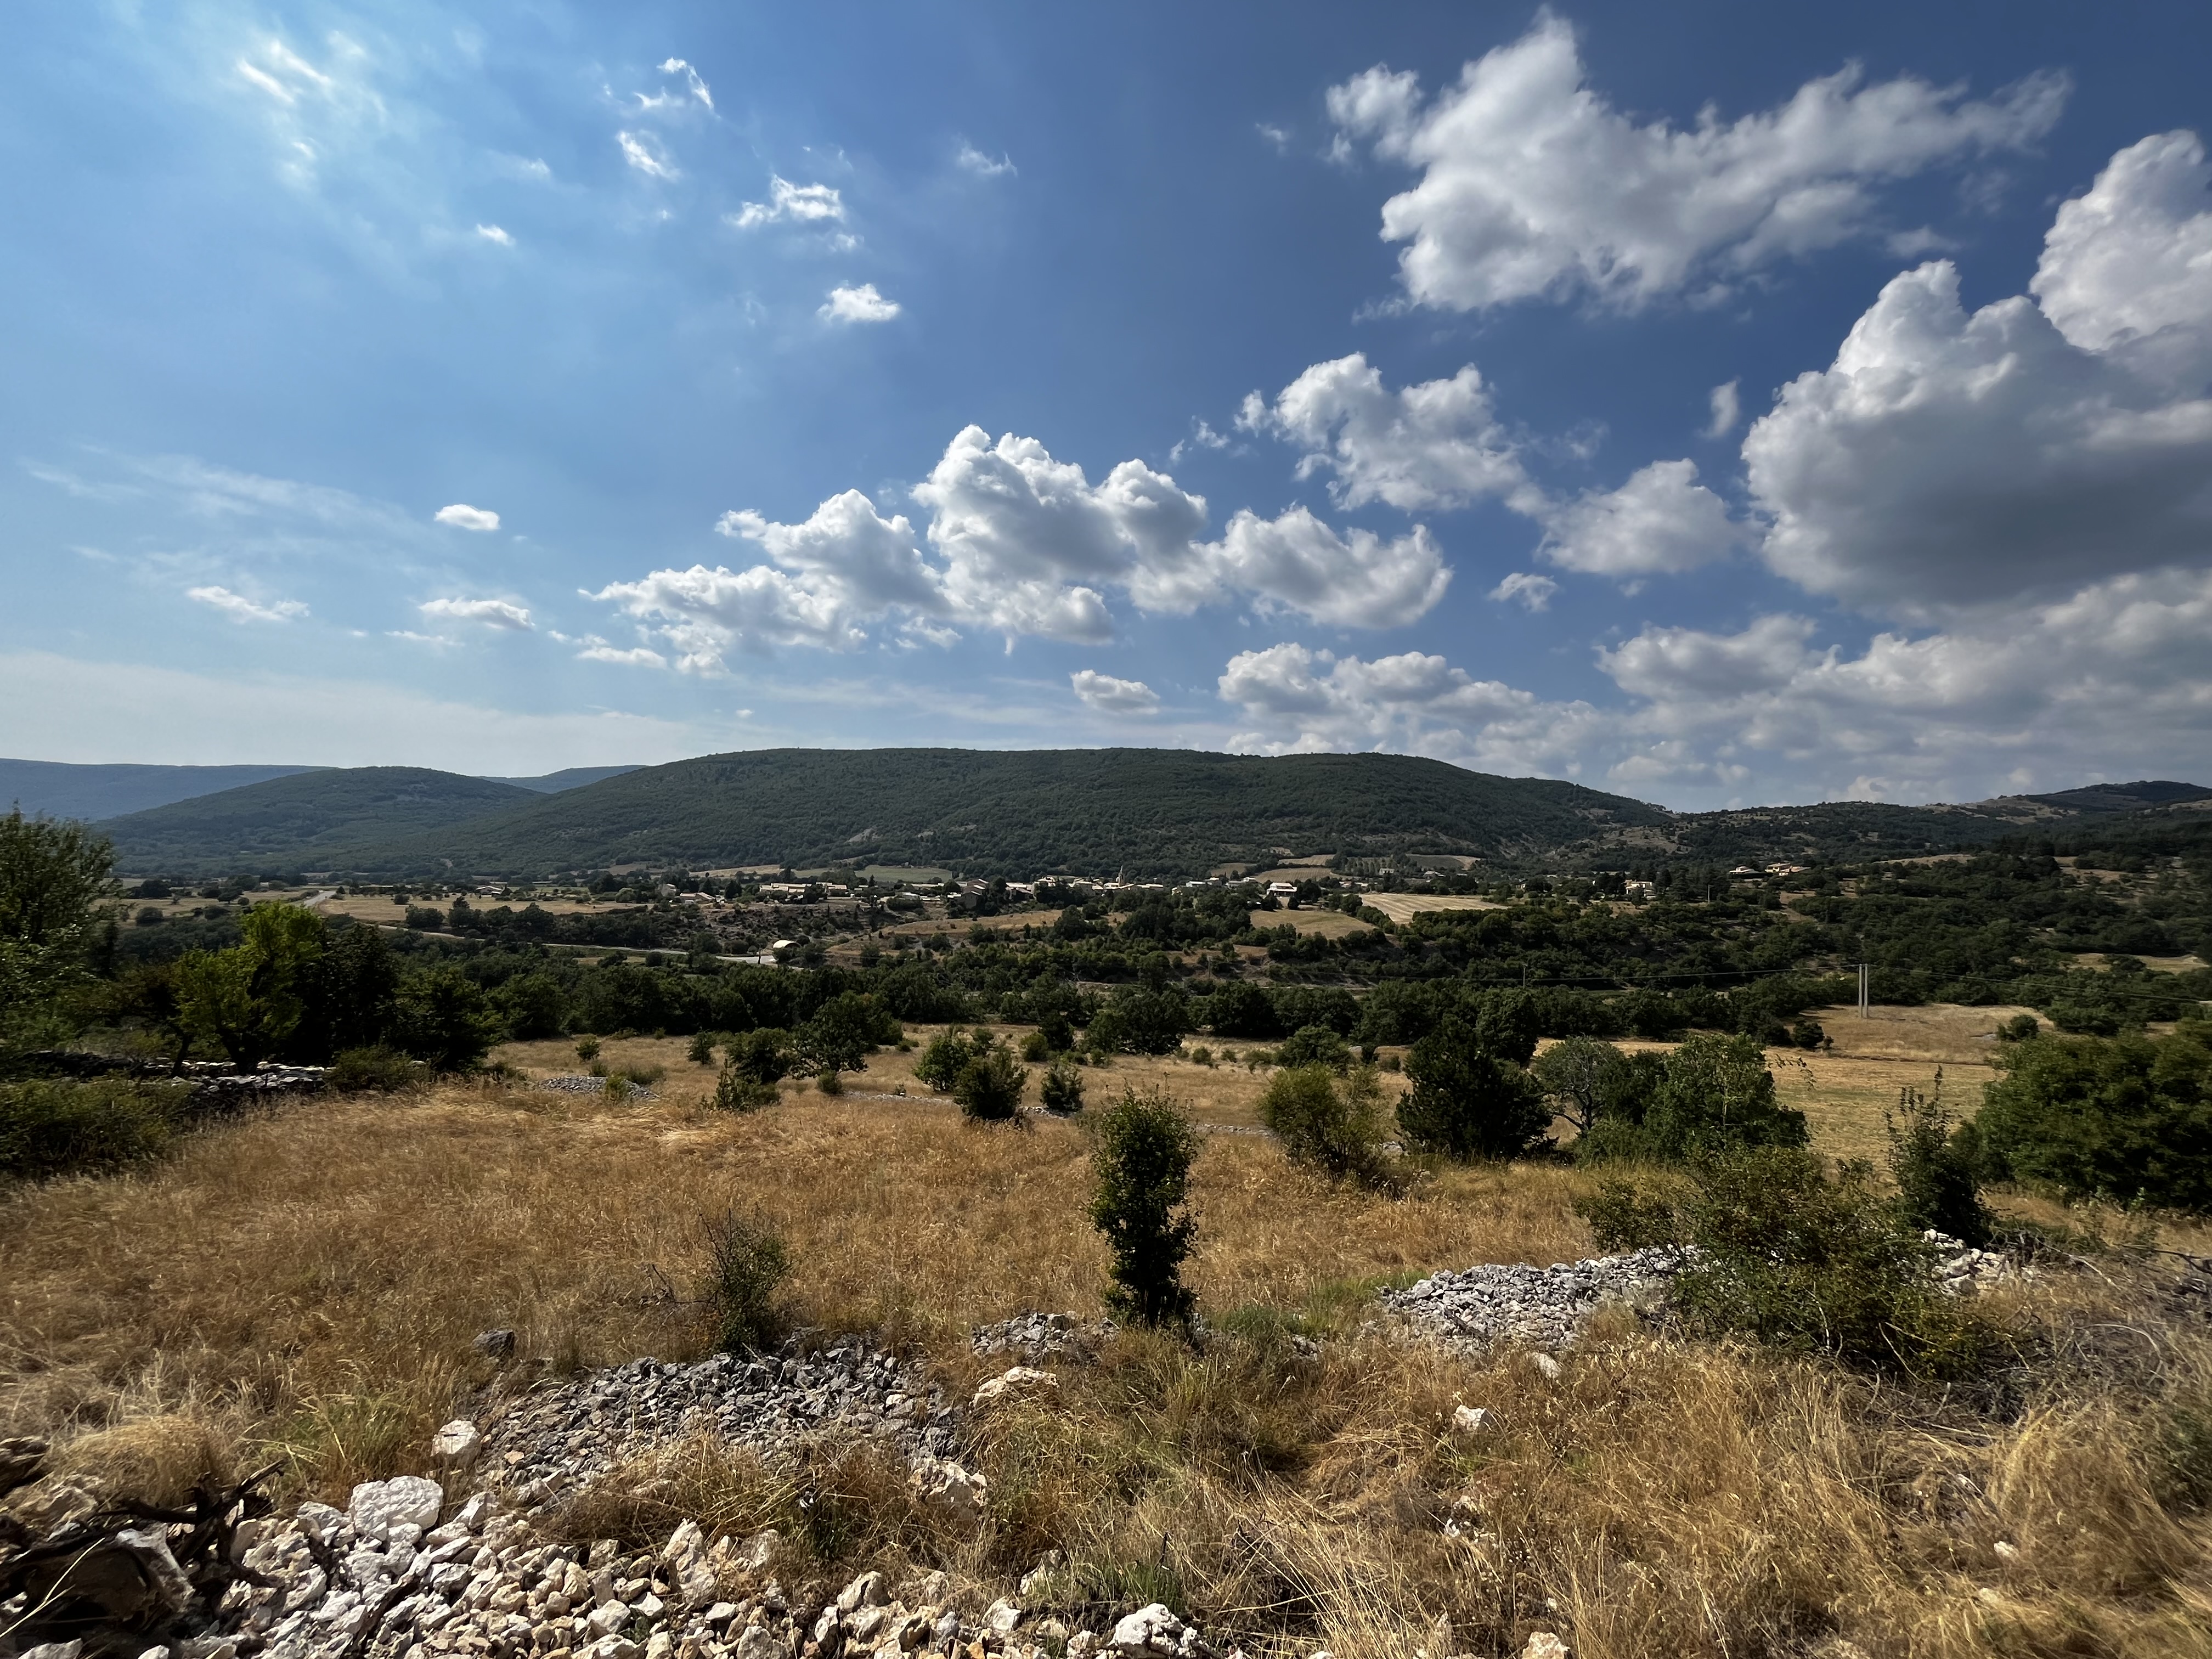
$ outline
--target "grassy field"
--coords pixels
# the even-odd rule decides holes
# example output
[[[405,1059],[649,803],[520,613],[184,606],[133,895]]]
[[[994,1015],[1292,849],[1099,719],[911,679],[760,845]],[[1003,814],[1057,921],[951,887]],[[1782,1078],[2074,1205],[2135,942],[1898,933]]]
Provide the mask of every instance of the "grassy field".
[[[1468,895],[1370,893],[1362,896],[1363,904],[1377,910],[1396,922],[1404,923],[1422,912],[1495,909],[1508,908],[1491,900]]]
[[[1592,1248],[1571,1204],[1586,1177],[1560,1164],[1443,1170],[1395,1200],[1311,1179],[1263,1136],[1207,1136],[1194,1175],[1199,1245],[1188,1273],[1217,1336],[1203,1352],[1134,1335],[1062,1373],[1060,1397],[980,1425],[966,1455],[991,1478],[996,1528],[979,1541],[868,1530],[822,1571],[944,1564],[978,1609],[1054,1548],[1128,1601],[1164,1595],[1255,1653],[1393,1659],[1516,1652],[1534,1628],[1560,1631],[1579,1659],[1693,1656],[2156,1656],[2212,1654],[2212,1533],[2195,1512],[2161,1505],[2153,1486],[2176,1401],[2212,1401],[2212,1347],[2197,1317],[2173,1314],[2142,1268],[2057,1277],[2002,1304],[2035,1334],[2039,1370],[1989,1400],[1893,1389],[1822,1363],[1604,1325],[1550,1380],[1510,1350],[1474,1364],[1365,1332],[1371,1288],[1446,1265],[1568,1260]],[[773,1227],[791,1246],[790,1313],[804,1325],[887,1332],[963,1397],[986,1369],[965,1346],[969,1325],[1030,1309],[1097,1310],[1104,1255],[1084,1214],[1091,1141],[1083,1120],[979,1128],[911,1079],[912,1054],[879,1054],[837,1099],[794,1082],[775,1108],[735,1118],[701,1108],[712,1073],[684,1060],[681,1038],[607,1040],[601,1060],[666,1067],[653,1103],[567,1096],[498,1081],[286,1107],[201,1133],[142,1174],[60,1182],[0,1197],[0,1433],[53,1433],[70,1470],[153,1498],[271,1453],[287,1460],[294,1491],[341,1500],[354,1480],[423,1468],[428,1432],[459,1409],[484,1410],[495,1377],[469,1339],[493,1325],[519,1331],[521,1382],[546,1370],[702,1351],[708,1225],[733,1210]],[[1925,1010],[1859,1044],[1835,1016],[1838,1054],[1808,1057],[1805,1088],[1823,1097],[1815,1133],[1830,1151],[1875,1138],[1894,1084],[1968,1066],[1986,1011]],[[1249,1124],[1264,1076],[1167,1057],[1089,1070],[1094,1106],[1126,1084],[1166,1085],[1204,1122]],[[501,1051],[528,1079],[580,1069],[571,1044],[543,1042]],[[1452,1430],[1460,1403],[1493,1412],[1480,1438]],[[1281,1340],[1292,1328],[1332,1339],[1307,1360]],[[2205,1229],[2170,1226],[2165,1243],[2212,1251]]]

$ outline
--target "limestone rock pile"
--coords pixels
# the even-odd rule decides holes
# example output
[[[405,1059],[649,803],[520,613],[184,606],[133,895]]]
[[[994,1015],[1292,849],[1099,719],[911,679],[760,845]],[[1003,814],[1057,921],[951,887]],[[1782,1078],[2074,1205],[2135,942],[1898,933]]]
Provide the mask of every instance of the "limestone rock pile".
[[[1933,1229],[1921,1235],[1936,1253],[1935,1273],[1938,1287],[1949,1296],[1968,1296],[2004,1284],[2019,1282],[2034,1277],[2034,1269],[2002,1252],[1977,1249]]]
[[[1517,1264],[1482,1264],[1459,1272],[1440,1271],[1401,1291],[1384,1292],[1379,1301],[1420,1330],[1471,1353],[1502,1342],[1517,1341],[1547,1349],[1567,1346],[1599,1305],[1613,1301],[1648,1312],[1663,1304],[1668,1283],[1692,1259],[1688,1251],[1670,1246],[1540,1267]]]
[[[909,1458],[944,1456],[951,1450],[954,1413],[918,1365],[905,1364],[866,1340],[855,1339],[823,1352],[754,1358],[720,1353],[689,1364],[641,1359],[626,1365],[538,1384],[485,1431],[484,1449],[493,1477],[519,1505],[531,1509],[562,1499],[615,1465],[687,1437],[705,1434],[770,1455],[830,1433],[886,1439]]]

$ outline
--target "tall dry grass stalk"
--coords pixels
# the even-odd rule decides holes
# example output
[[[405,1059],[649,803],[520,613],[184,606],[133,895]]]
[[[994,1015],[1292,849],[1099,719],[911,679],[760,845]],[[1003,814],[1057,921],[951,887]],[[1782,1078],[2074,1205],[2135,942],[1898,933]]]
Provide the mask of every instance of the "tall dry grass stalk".
[[[978,1540],[934,1534],[881,1455],[855,1451],[773,1469],[726,1451],[678,1448],[607,1481],[568,1523],[642,1541],[690,1513],[733,1528],[779,1524],[802,1571],[875,1561],[944,1565],[982,1597],[1060,1551],[1052,1595],[1072,1609],[1168,1598],[1261,1651],[1390,1656],[1507,1650],[1540,1627],[1565,1633],[1581,1656],[1814,1654],[1839,1638],[1875,1655],[2207,1654],[2206,1525],[2162,1493],[2160,1437],[2179,1400],[2212,1401],[2212,1344],[2118,1271],[2055,1285],[2022,1306],[2048,1358],[2040,1377],[1978,1402],[1881,1389],[1824,1364],[1661,1339],[1630,1324],[1595,1331],[1553,1382],[1512,1352],[1475,1365],[1361,1332],[1375,1280],[1488,1259],[1547,1262],[1587,1253],[1569,1169],[1451,1171],[1400,1201],[1316,1182],[1255,1137],[1214,1136],[1195,1170],[1200,1244],[1190,1276],[1217,1335],[1204,1350],[1129,1333],[1087,1364],[1062,1364],[1060,1394],[976,1419],[969,1456],[991,1477],[994,1527]],[[483,1087],[288,1109],[194,1136],[167,1164],[125,1178],[63,1182],[0,1200],[0,1431],[55,1433],[70,1468],[155,1497],[275,1449],[303,1490],[334,1497],[356,1479],[419,1468],[429,1431],[495,1376],[469,1340],[488,1326],[518,1329],[523,1380],[541,1356],[557,1368],[696,1352],[707,1340],[708,1218],[736,1211],[780,1232],[791,1249],[793,1316],[830,1329],[877,1329],[931,1359],[948,1391],[963,1396],[989,1368],[967,1351],[968,1328],[1026,1309],[1097,1309],[1104,1256],[1084,1215],[1089,1142],[1079,1123],[980,1128],[939,1101],[803,1096],[746,1117]],[[1478,1436],[1452,1427],[1456,1404],[1492,1411]],[[1331,1335],[1316,1360],[1288,1339],[1298,1329]]]

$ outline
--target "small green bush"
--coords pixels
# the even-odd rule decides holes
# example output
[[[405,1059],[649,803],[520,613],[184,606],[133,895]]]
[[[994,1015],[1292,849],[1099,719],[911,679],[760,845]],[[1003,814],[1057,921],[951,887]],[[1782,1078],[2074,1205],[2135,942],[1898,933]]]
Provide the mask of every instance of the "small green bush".
[[[714,1065],[717,1039],[716,1034],[702,1030],[693,1036],[687,1050],[687,1058],[693,1062],[703,1066]]]
[[[1899,1189],[1897,1205],[1902,1224],[1917,1232],[1932,1229],[1978,1249],[1987,1245],[1994,1228],[1994,1218],[1980,1200],[1972,1154],[1942,1100],[1942,1074],[1939,1069],[1935,1091],[1929,1095],[1909,1086],[1901,1091],[1896,1115],[1885,1114],[1891,1172]]]
[[[1798,1148],[1768,1146],[1703,1155],[1690,1165],[1686,1178],[1652,1188],[1616,1179],[1577,1205],[1605,1249],[1686,1243],[1698,1254],[1674,1282],[1673,1304],[1691,1328],[1705,1334],[1742,1334],[1787,1352],[1821,1352],[1875,1370],[1933,1379],[1970,1377],[2015,1352],[2014,1337],[1969,1301],[1944,1296],[1933,1282],[1934,1250],[1900,1220],[1895,1203],[1875,1188],[1870,1165],[1849,1162],[1831,1179],[1818,1156]]]
[[[842,1073],[833,1069],[826,1069],[818,1073],[816,1080],[818,1091],[824,1095],[833,1097],[842,1096],[845,1088]]]
[[[666,1074],[666,1067],[657,1063],[632,1061],[619,1064],[611,1068],[611,1074],[621,1078],[629,1084],[641,1088],[649,1088],[661,1081]]]
[[[580,1061],[587,1062],[593,1060],[599,1055],[601,1046],[599,1037],[587,1034],[576,1038],[574,1044],[574,1050]]]
[[[1189,1173],[1200,1144],[1197,1132],[1176,1102],[1159,1091],[1140,1093],[1131,1088],[1098,1119],[1091,1219],[1105,1236],[1112,1256],[1107,1303],[1115,1310],[1146,1325],[1189,1327],[1195,1300],[1180,1279],[1180,1267],[1191,1250],[1196,1224],[1184,1209]]]
[[[924,1048],[914,1067],[916,1078],[939,1093],[950,1092],[965,1066],[993,1046],[991,1034],[980,1031],[971,1035],[956,1027],[937,1034]]]
[[[1285,1069],[1322,1066],[1338,1073],[1348,1070],[1356,1059],[1353,1052],[1340,1035],[1328,1026],[1314,1024],[1301,1027],[1277,1048],[1276,1063]]]
[[[398,1092],[419,1086],[425,1068],[386,1045],[346,1049],[336,1055],[325,1076],[325,1088],[341,1093],[368,1092]]]
[[[2021,1013],[2000,1024],[1996,1034],[2000,1041],[2009,1043],[2027,1041],[2036,1037],[2041,1030],[2040,1023],[2033,1013]]]
[[[1041,1030],[1033,1030],[1025,1034],[1020,1042],[1020,1057],[1025,1061],[1032,1063],[1044,1063],[1049,1059],[1051,1051],[1048,1042]]]
[[[950,1091],[965,1115],[973,1120],[993,1121],[1018,1120],[1021,1101],[1030,1075],[1008,1047],[994,1044],[963,1066]]]
[[[1079,1069],[1064,1059],[1054,1060],[1048,1067],[1040,1086],[1040,1101],[1045,1110],[1056,1115],[1064,1115],[1079,1112],[1084,1107],[1085,1081]]]
[[[732,1037],[724,1047],[726,1067],[732,1067],[757,1081],[773,1085],[791,1073],[794,1067],[788,1032],[778,1028],[761,1028]]]
[[[1382,1152],[1382,1093],[1372,1067],[1358,1066],[1340,1074],[1325,1064],[1311,1064],[1283,1071],[1272,1079],[1258,1106],[1261,1121],[1282,1139],[1286,1154],[1293,1162],[1312,1165],[1335,1180],[1350,1179],[1376,1188],[1389,1185],[1389,1167]]]
[[[744,1070],[735,1059],[726,1061],[720,1073],[710,1103],[715,1109],[736,1113],[747,1113],[776,1103],[781,1096],[775,1082],[759,1078]]]
[[[718,1346],[728,1352],[759,1352],[774,1347],[786,1325],[776,1293],[790,1271],[789,1252],[780,1237],[732,1211],[708,1225],[711,1272],[706,1296],[716,1316]]]
[[[111,1171],[155,1158],[164,1152],[182,1122],[189,1090],[176,1085],[138,1085],[112,1079],[83,1082],[36,1080],[0,1086],[0,1181],[38,1180],[66,1174]]]

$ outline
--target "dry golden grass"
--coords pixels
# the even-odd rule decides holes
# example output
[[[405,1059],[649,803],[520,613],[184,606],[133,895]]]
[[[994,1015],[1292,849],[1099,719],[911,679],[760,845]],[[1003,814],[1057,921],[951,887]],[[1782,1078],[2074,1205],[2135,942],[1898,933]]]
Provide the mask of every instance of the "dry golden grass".
[[[1362,903],[1402,924],[1424,911],[1444,911],[1497,909],[1509,908],[1494,901],[1467,895],[1402,894],[1370,893],[1362,896]]]
[[[860,1455],[814,1466],[807,1547],[821,1560],[938,1561],[991,1595],[1056,1547],[1069,1600],[1172,1599],[1261,1652],[1329,1649],[1349,1658],[1516,1650],[1533,1628],[1558,1629],[1583,1658],[1816,1653],[1832,1637],[1880,1655],[2210,1654],[2205,1525],[2160,1505],[2154,1486],[2170,1401],[2212,1401],[2212,1345],[2116,1271],[2063,1279],[2022,1304],[2051,1360],[2005,1410],[1879,1388],[1822,1364],[1601,1328],[1553,1382],[1511,1352],[1474,1364],[1358,1333],[1374,1281],[1489,1259],[1547,1262],[1587,1253],[1576,1171],[1554,1164],[1448,1171],[1401,1201],[1316,1183],[1257,1137],[1209,1137],[1194,1175],[1200,1243],[1188,1275],[1219,1335],[1203,1352],[1138,1334],[1108,1346],[1095,1365],[1063,1364],[1061,1397],[979,1420],[971,1454],[993,1480],[995,1530],[967,1545],[933,1535],[904,1503],[898,1473]],[[468,1339],[494,1324],[518,1329],[522,1357],[569,1367],[699,1350],[707,1219],[738,1206],[789,1241],[794,1316],[829,1329],[877,1329],[929,1358],[959,1395],[987,1369],[965,1347],[969,1326],[1029,1308],[1096,1310],[1104,1255],[1084,1215],[1090,1140],[1080,1122],[981,1129],[918,1089],[903,1100],[880,1090],[911,1058],[884,1054],[841,1100],[793,1088],[770,1110],[729,1118],[677,1097],[627,1107],[491,1085],[293,1108],[202,1133],[143,1174],[26,1188],[0,1201],[0,1432],[53,1432],[67,1468],[155,1496],[271,1450],[289,1457],[300,1490],[335,1497],[353,1480],[421,1468],[428,1434],[493,1377]],[[795,1518],[793,1476],[695,1447],[610,1490],[576,1525],[647,1534],[688,1511],[732,1524]],[[1212,1086],[1203,1118],[1259,1080],[1164,1060],[1092,1072],[1096,1093],[1152,1079]],[[666,1055],[671,1084],[711,1074],[681,1060],[679,1039],[609,1042],[602,1057]],[[574,1068],[565,1043],[509,1050],[526,1067]],[[1450,1427],[1455,1404],[1489,1407],[1492,1426],[1472,1440]],[[1282,1339],[1299,1324],[1337,1336],[1311,1361]]]
[[[1287,927],[1303,935],[1340,938],[1373,931],[1371,925],[1337,910],[1301,908],[1273,911],[1253,910],[1248,913],[1249,926],[1255,929],[1272,929]]]

